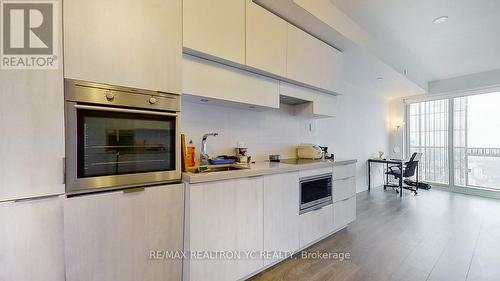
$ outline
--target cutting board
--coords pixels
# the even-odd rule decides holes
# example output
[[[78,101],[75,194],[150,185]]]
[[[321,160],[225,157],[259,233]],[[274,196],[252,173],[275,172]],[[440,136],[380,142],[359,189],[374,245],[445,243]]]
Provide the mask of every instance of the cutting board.
[[[186,138],[185,134],[181,134],[181,150],[182,158],[181,156],[182,168],[182,172],[186,172],[188,169],[188,162],[189,164],[187,153],[187,149]]]

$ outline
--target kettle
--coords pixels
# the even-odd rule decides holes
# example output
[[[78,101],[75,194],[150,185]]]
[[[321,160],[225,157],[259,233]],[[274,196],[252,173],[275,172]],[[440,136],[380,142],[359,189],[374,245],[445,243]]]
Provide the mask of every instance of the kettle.
[[[319,145],[305,143],[301,144],[297,147],[297,155],[299,159],[319,159],[323,157],[323,150]]]

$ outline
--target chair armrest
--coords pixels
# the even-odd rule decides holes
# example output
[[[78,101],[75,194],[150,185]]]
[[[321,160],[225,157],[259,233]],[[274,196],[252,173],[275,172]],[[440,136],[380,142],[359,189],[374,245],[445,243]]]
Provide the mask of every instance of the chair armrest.
[[[399,170],[398,166],[390,166],[388,167],[391,172],[394,172],[393,168],[394,170],[394,168],[398,168],[398,170]]]

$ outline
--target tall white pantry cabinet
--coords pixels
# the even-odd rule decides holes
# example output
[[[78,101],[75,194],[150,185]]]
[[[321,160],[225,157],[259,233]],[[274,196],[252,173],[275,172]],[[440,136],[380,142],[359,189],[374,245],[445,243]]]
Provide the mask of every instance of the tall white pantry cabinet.
[[[64,177],[63,173],[64,141],[64,109],[62,39],[62,17],[57,17],[59,29],[55,35],[59,44],[58,69],[32,69],[0,70],[0,155],[0,280],[30,281],[39,280],[64,281],[63,210]],[[59,9],[59,15],[62,15],[62,1],[54,1]]]

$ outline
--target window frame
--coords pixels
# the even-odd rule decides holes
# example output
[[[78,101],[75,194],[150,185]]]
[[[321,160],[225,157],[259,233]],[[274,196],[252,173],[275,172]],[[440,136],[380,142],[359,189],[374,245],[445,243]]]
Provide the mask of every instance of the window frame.
[[[404,109],[404,122],[406,125],[404,131],[404,157],[410,156],[410,105],[416,103],[439,100],[447,100],[449,108],[448,125],[449,138],[448,139],[448,155],[449,163],[448,184],[429,182],[433,187],[454,192],[475,195],[490,197],[500,199],[500,189],[467,185],[455,184],[455,162],[454,147],[455,143],[454,128],[454,98],[467,97],[475,95],[488,94],[496,92],[500,92],[500,87],[486,87],[481,89],[466,91],[437,94],[433,94],[431,98],[427,95],[422,95],[403,99]]]

